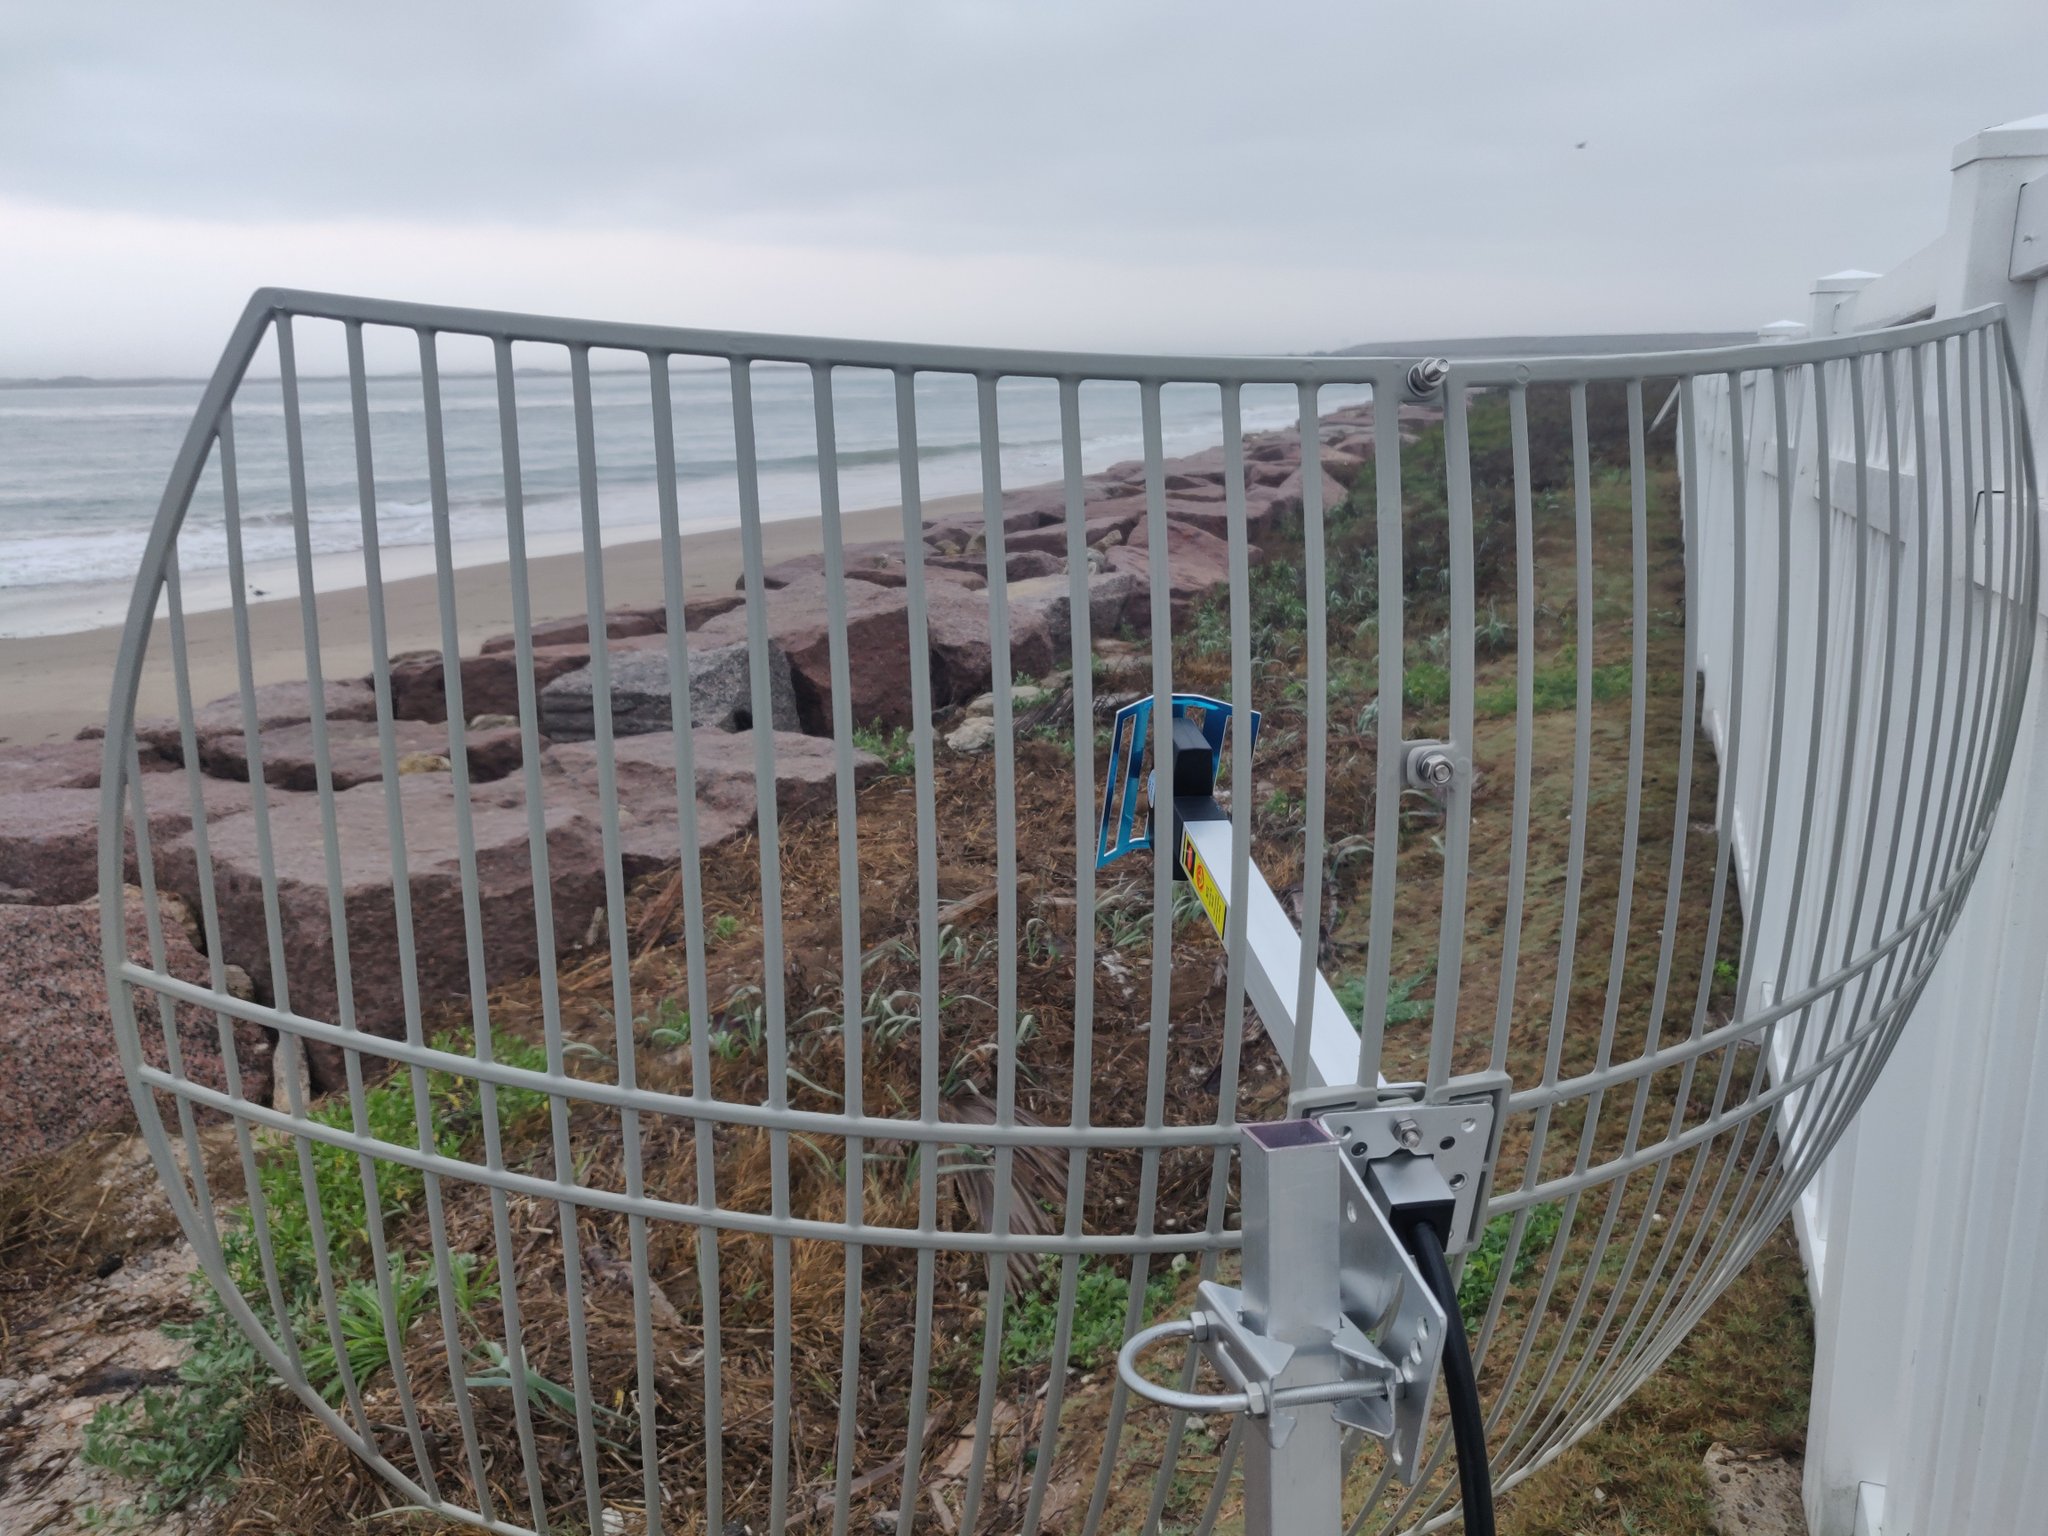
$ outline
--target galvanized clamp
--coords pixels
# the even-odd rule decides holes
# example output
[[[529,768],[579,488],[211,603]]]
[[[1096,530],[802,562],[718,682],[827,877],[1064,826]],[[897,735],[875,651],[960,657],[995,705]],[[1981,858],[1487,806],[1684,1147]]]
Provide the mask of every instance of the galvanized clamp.
[[[1433,1389],[1451,1319],[1430,1289],[1411,1251],[1413,1223],[1429,1221],[1452,1253],[1476,1242],[1508,1087],[1504,1073],[1453,1080],[1427,1100],[1418,1085],[1393,1085],[1363,1099],[1356,1088],[1330,1091],[1307,1105],[1304,1119],[1241,1126],[1245,1240],[1243,1289],[1205,1280],[1191,1316],[1146,1328],[1128,1340],[1118,1357],[1119,1378],[1132,1393],[1185,1413],[1244,1413],[1260,1423],[1263,1454],[1280,1454],[1306,1422],[1295,1410],[1329,1404],[1316,1443],[1349,1428],[1386,1442],[1390,1472],[1403,1483],[1417,1475]],[[1232,1391],[1187,1393],[1155,1384],[1138,1371],[1139,1358],[1157,1343],[1188,1338]],[[1296,1442],[1306,1476],[1319,1453]]]

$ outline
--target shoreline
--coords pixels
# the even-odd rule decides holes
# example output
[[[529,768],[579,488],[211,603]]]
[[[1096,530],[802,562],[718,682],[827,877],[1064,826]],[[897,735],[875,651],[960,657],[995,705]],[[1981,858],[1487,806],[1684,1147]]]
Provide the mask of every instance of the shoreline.
[[[70,739],[86,726],[104,724],[123,627],[114,625],[65,633],[0,638],[0,745]],[[303,679],[307,673],[299,597],[292,595],[247,604],[255,685]],[[239,684],[231,606],[185,613],[186,648],[194,707],[234,692]],[[330,677],[363,676],[371,671],[367,588],[357,585],[319,593],[314,600],[322,628],[321,664]],[[466,654],[511,626],[509,562],[457,565],[452,572],[460,649]],[[437,577],[430,573],[386,579],[382,588],[390,654],[441,646]],[[688,531],[680,536],[684,598],[735,591],[744,560],[736,527]],[[664,600],[659,540],[635,540],[602,547],[606,608],[645,606]],[[528,557],[528,586],[533,623],[584,614],[585,560],[581,550]],[[158,616],[138,693],[136,716],[177,714],[175,687],[168,664],[168,619]],[[767,564],[822,550],[822,520],[816,514],[762,522],[762,557]],[[901,505],[884,505],[840,513],[841,535],[848,544],[901,537]],[[925,520],[980,508],[978,493],[927,499],[922,506]]]

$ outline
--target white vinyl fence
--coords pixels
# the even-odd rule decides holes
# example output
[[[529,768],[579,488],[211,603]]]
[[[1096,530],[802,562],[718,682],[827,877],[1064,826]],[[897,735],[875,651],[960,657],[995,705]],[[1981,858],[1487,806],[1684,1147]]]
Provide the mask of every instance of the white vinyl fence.
[[[1952,446],[1943,406],[1997,373],[1937,346],[1908,367],[1841,362],[1816,391],[1795,386],[1775,401],[1759,376],[1696,385],[1696,545],[1704,721],[1721,751],[1752,960],[1745,968],[1746,1012],[1825,964],[1848,918],[1820,910],[1826,891],[1758,878],[1763,837],[1827,840],[1866,817],[1903,832],[1897,865],[1859,894],[1874,909],[1926,872],[1910,868],[1921,824],[1971,789],[1927,754],[1950,749],[1898,729],[1914,687],[1938,688],[1960,647],[2001,643],[1997,627],[1952,623],[1958,583],[1985,580],[2019,516],[2034,515],[2019,455],[2023,408],[2039,445],[2048,426],[2048,115],[1985,130],[1956,148],[1946,230],[1892,273],[1841,272],[1814,284],[1810,322],[1766,326],[1764,339],[1866,331],[2003,303],[2025,404],[1979,395],[1993,441]],[[1862,1112],[1844,1129],[1790,1100],[1778,1127],[1781,1157],[1828,1156],[1794,1212],[1816,1312],[1817,1358],[1804,1487],[1814,1536],[1961,1536],[2048,1531],[2048,1068],[2048,714],[2041,614],[2015,615],[2010,638],[2035,650],[2030,703],[2014,743],[2012,775],[1978,881]],[[1737,590],[1761,614],[1778,598],[1782,557],[1793,619],[1789,636],[1849,633],[1849,616],[1814,603],[1812,593],[1844,590],[1845,562],[1862,561],[1874,614],[1898,591],[1892,626],[1854,625],[1868,643],[1896,647],[1891,702],[1829,685],[1848,670],[1846,659],[1809,678],[1777,668],[1768,623],[1745,626],[1766,643],[1740,646],[1733,631]],[[1890,560],[1905,528],[1955,510],[1952,568]],[[1771,698],[1781,689],[1785,730],[1728,734],[1729,695]],[[1812,1056],[1825,1021],[1771,1038],[1774,1074]],[[1732,446],[1731,417],[1747,424],[1748,457]],[[1738,476],[1752,531],[1736,537]]]

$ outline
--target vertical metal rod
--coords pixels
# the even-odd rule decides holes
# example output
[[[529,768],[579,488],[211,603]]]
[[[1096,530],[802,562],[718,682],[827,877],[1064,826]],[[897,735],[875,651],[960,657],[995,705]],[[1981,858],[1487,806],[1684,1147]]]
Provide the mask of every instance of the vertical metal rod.
[[[142,895],[146,949],[152,970],[160,974],[167,972],[166,951],[151,848],[149,810],[142,785],[139,753],[131,741],[125,774],[137,865],[137,883]],[[187,1097],[178,1094],[174,1100],[188,1162],[193,1208],[209,1232],[215,1230],[216,1219],[192,1106]],[[156,1001],[167,1072],[181,1081],[185,1078],[175,1000],[167,991],[157,990]]]
[[[582,1294],[582,1265],[578,1206],[568,1193],[577,1183],[566,1099],[557,1085],[567,1078],[556,958],[557,952],[538,727],[523,501],[519,476],[519,446],[510,343],[500,341],[497,356],[501,435],[506,473],[509,566],[522,732],[524,793],[537,942],[537,974],[541,991],[554,1181],[566,1191],[555,1203],[563,1250],[563,1281],[570,1322],[572,1385],[578,1404],[575,1418],[588,1507],[596,1498],[596,1459]],[[594,1528],[601,1511],[586,1509]],[[523,1363],[518,1381],[528,1391]]]
[[[459,619],[454,588],[447,463],[436,333],[423,327],[416,333],[420,360],[423,421],[426,442],[444,698],[446,703],[473,1050],[479,1062],[495,1060],[467,750]],[[488,1190],[500,1294],[511,1299],[500,1304],[508,1360],[524,1358],[523,1342],[515,1339],[520,1323],[508,1202],[503,1189],[494,1184]],[[511,1392],[529,1505],[538,1526],[545,1520],[545,1505],[533,1448],[531,1418],[524,1390]],[[496,1084],[480,1077],[476,1085],[487,1169],[503,1172],[502,1128]],[[487,1519],[496,1518],[486,1476],[473,1470],[480,1513]],[[451,1296],[443,1292],[443,1336],[453,1342],[458,1336]],[[475,1421],[465,1370],[460,1388],[463,1412]],[[437,1204],[432,1207],[436,1223],[446,1228]],[[463,1370],[459,1349],[450,1368]]]
[[[199,894],[201,931],[207,954],[209,983],[218,995],[228,995],[218,895],[201,780],[184,622],[179,562],[174,550],[166,571],[166,598],[183,771],[187,787],[195,884]],[[269,1207],[258,1169],[254,1144],[247,1119],[237,1114],[231,1122],[248,1210],[247,1224],[256,1245],[259,1270],[274,1326],[271,1335],[295,1371],[302,1375],[295,1327],[283,1295],[271,1234]],[[235,1037],[235,1021],[218,1009],[214,1021],[229,1096],[239,1101],[247,1099]],[[215,445],[225,501],[234,495],[231,431],[224,417]],[[280,1040],[272,1058],[273,1079],[283,1068],[284,1042]],[[238,623],[246,629],[246,607]],[[273,1081],[273,1104],[280,1095]]]
[[[998,973],[996,1059],[996,1124],[1006,1128],[1016,1125],[1017,1058],[1017,839],[1016,772],[1001,460],[1001,433],[996,377],[983,374],[976,385],[993,701]],[[964,1529],[976,1528],[990,1448],[996,1389],[1001,1367],[1001,1348],[1010,1254],[997,1248],[988,1257],[981,1387],[975,1415],[974,1440],[959,1520]],[[1012,1227],[1014,1147],[1006,1142],[995,1148],[991,1231],[1005,1235]]]
[[[827,607],[839,872],[843,1064],[842,1099],[848,1115],[864,1114],[864,1034],[858,825],[852,738],[853,729],[833,370],[819,364],[811,370]],[[845,1245],[839,1411],[835,1450],[833,1536],[848,1536],[853,1463],[857,1450],[864,1248],[859,1242]],[[865,1139],[850,1135],[845,1141],[844,1216],[850,1226],[864,1221]]]
[[[547,847],[524,520],[523,478],[511,341],[501,338],[495,343],[494,358],[520,728],[523,796],[528,822],[529,864],[533,879],[537,972],[542,996],[549,1077],[561,1076],[559,1001]],[[522,1311],[508,1220],[500,1245],[501,1304],[505,1310],[507,1363],[531,1510],[542,1536],[549,1528],[532,1426],[532,1389],[523,1340]],[[565,1111],[558,1091],[548,1093],[558,1176],[562,1173]],[[501,1132],[494,1114],[485,1126],[487,1154],[502,1157]],[[558,1207],[567,1240],[573,1241],[574,1219]],[[479,1055],[483,1053],[487,1019],[479,1020]]]
[[[668,354],[650,354],[650,378],[656,454],[658,507],[675,760],[676,803],[684,918],[684,939],[691,1061],[689,1097],[701,1105],[718,1101],[713,1077],[700,835],[697,816],[693,710],[688,667],[688,623],[680,540],[674,415]],[[707,1530],[724,1529],[721,1275],[718,1230],[707,1223],[696,1230],[696,1254],[703,1333],[705,1515]],[[692,1120],[696,1203],[707,1212],[717,1209],[715,1126],[708,1118]]]
[[[1171,738],[1172,660],[1172,610],[1170,596],[1170,531],[1166,517],[1161,386],[1154,380],[1140,384],[1150,607],[1150,648],[1155,729],[1154,764],[1164,763]],[[1170,1030],[1172,927],[1171,850],[1156,850],[1152,863],[1153,901],[1145,1117],[1147,1128],[1163,1125],[1165,1076]],[[1113,1385],[1105,1442],[1082,1536],[1094,1536],[1105,1511],[1128,1412],[1128,1393],[1120,1379]],[[1133,1219],[1133,1236],[1150,1237],[1155,1217],[1160,1149],[1149,1144],[1141,1151],[1139,1187]],[[1144,1298],[1149,1272],[1149,1254],[1140,1251],[1132,1256],[1124,1329],[1126,1338],[1142,1327]],[[1162,830],[1172,826],[1169,815],[1158,823]]]
[[[1512,823],[1506,904],[1502,927],[1501,969],[1489,1070],[1505,1070],[1517,994],[1523,905],[1526,892],[1532,759],[1536,589],[1527,388],[1518,383],[1508,392],[1516,553],[1516,641],[1515,722]],[[1484,1338],[1474,1350],[1475,1368],[1483,1358]]]
[[[1251,840],[1250,793],[1231,794],[1233,830],[1224,939],[1225,956],[1224,1039],[1218,1074],[1216,1125],[1225,1127],[1235,1120],[1245,1001],[1247,900],[1249,889]],[[1233,598],[1230,606],[1231,698],[1233,702],[1252,698],[1249,549],[1245,507],[1242,401],[1239,387],[1226,385],[1221,399],[1228,568]],[[1173,1410],[1143,1530],[1148,1534],[1159,1529],[1174,1482],[1188,1414]],[[1221,1233],[1228,1193],[1232,1148],[1220,1143],[1212,1155],[1204,1232]],[[1229,732],[1231,784],[1251,784],[1250,733],[1243,720],[1234,720]],[[1201,1356],[1192,1345],[1184,1351],[1180,1390],[1192,1390]],[[1217,1253],[1210,1248],[1201,1254],[1200,1279],[1214,1278]],[[1304,915],[1312,926],[1320,907],[1304,894]],[[1297,1030],[1296,1053],[1309,1030]],[[1320,837],[1311,837],[1310,846],[1320,847]],[[1314,947],[1304,942],[1305,955]]]
[[[403,804],[393,726],[390,657],[384,603],[375,473],[361,324],[346,326],[346,347],[366,585],[366,604],[376,705],[380,777],[383,787],[404,1030],[408,1044],[424,1045]],[[491,1510],[491,1498],[475,1433],[454,1319],[452,1262],[449,1255],[439,1176],[430,1172],[423,1175],[423,1199],[429,1219],[431,1257],[444,1331],[444,1353],[465,1453],[480,1512]],[[413,1397],[398,1330],[390,1269],[380,1260],[376,1282],[383,1307],[387,1349],[402,1403]],[[413,1099],[415,1141],[422,1151],[436,1150],[427,1072],[415,1064],[407,1070]],[[423,1482],[432,1487],[433,1474],[423,1461]]]
[[[928,1129],[939,1122],[941,1027],[938,962],[936,791],[932,717],[933,701],[925,576],[915,372],[903,369],[894,374],[898,462],[905,561],[915,780],[918,876],[919,1038],[919,1123]],[[936,1254],[931,1246],[918,1249],[912,1375],[897,1536],[912,1536],[917,1498],[922,1484],[923,1443],[928,1405]],[[937,1231],[937,1144],[925,1142],[918,1153],[918,1231],[927,1234]]]
[[[762,917],[762,986],[767,1035],[769,1109],[787,1109],[789,1063],[783,958],[781,862],[767,624],[767,601],[761,540],[761,515],[751,366],[741,357],[731,364],[733,421],[745,587]],[[772,1241],[774,1299],[773,1376],[774,1424],[771,1437],[770,1522],[778,1530],[785,1524],[788,1490],[789,1424],[793,1401],[791,1385],[791,1240],[778,1234]],[[778,1221],[790,1216],[789,1133],[778,1128],[770,1132],[771,1208]]]
[[[224,532],[227,555],[239,707],[245,757],[248,764],[253,838],[257,852],[271,990],[279,1011],[290,1010],[290,994],[268,807],[268,795],[255,699],[233,415],[231,406],[222,412],[217,439],[222,481]],[[287,1109],[294,1119],[304,1118],[304,1052],[297,1035],[281,1033],[272,1072],[282,1083]],[[301,1375],[305,1374],[296,1330],[280,1288],[271,1297],[287,1359]],[[251,1189],[251,1215],[259,1222],[258,1240],[266,1259],[266,1277],[277,1278],[274,1249],[268,1228],[266,1199],[259,1180]],[[302,1200],[308,1204],[310,1223],[319,1205],[308,1146],[303,1137],[295,1137]],[[198,769],[196,738],[185,710],[181,710],[181,730],[188,774],[196,776]],[[206,888],[215,889],[209,852],[199,865]]]
[[[570,1342],[572,1385],[576,1397],[575,1418],[588,1527],[594,1532],[601,1527],[603,1506],[594,1418],[594,1394],[590,1371],[579,1204],[566,1192],[557,1204],[563,1251],[563,1285]],[[586,428],[588,413],[588,348],[574,346],[569,349],[579,486],[595,483],[592,435]],[[579,1184],[568,1104],[561,1094],[550,1094],[555,1182],[567,1190]],[[529,827],[537,910],[545,889],[551,891],[547,871],[547,842],[537,782],[529,782]],[[549,1077],[567,1079],[565,1034],[557,997],[544,1016]],[[544,1001],[554,975],[552,901],[547,905],[547,942],[543,964]],[[591,637],[593,661],[604,651],[602,631]],[[585,548],[584,560],[601,559],[601,551]]]
[[[1327,557],[1318,391],[1306,382],[1298,387],[1299,474],[1303,501],[1302,524],[1306,657],[1304,826],[1302,905],[1305,930],[1296,980],[1294,1019],[1312,1020],[1320,946],[1311,935],[1320,935],[1326,842],[1325,801],[1328,756]],[[1296,1028],[1289,1065],[1289,1083],[1296,1093],[1309,1082],[1311,1028]],[[1249,680],[1240,685],[1235,672],[1237,644],[1233,628],[1233,704],[1241,710],[1250,703]],[[1249,602],[1248,576],[1241,583],[1232,569],[1233,619]],[[1232,786],[1252,784],[1248,772],[1241,778],[1233,755]],[[1233,847],[1243,847],[1250,835],[1247,827],[1234,830]],[[1233,538],[1244,517],[1241,511],[1229,519]],[[1242,498],[1242,463],[1231,483]],[[1234,886],[1231,911],[1237,911],[1238,897]],[[1226,451],[1236,438],[1226,431]]]
[[[291,317],[283,314],[276,323],[290,496],[312,743],[323,833],[332,964],[336,982],[338,1026],[352,1032],[355,1024],[349,975],[346,915],[341,896],[340,857],[335,825],[330,753],[327,741],[315,590],[309,540],[306,477]],[[359,1384],[346,1352],[329,1255],[331,1250],[308,1144],[300,1138],[319,1285],[338,1374],[360,1433],[369,1441],[375,1437],[363,1407]],[[359,1054],[344,1050],[350,1118],[357,1136],[363,1135],[366,1124]],[[381,1232],[382,1214],[373,1159],[361,1154],[357,1160],[368,1228]],[[249,725],[252,734],[260,730],[252,715]]]
[[[1427,1072],[1428,1088],[1440,1090],[1454,1069],[1459,999],[1466,924],[1466,895],[1470,849],[1474,743],[1475,632],[1473,502],[1466,389],[1455,372],[1443,382],[1447,506],[1450,573],[1450,745],[1454,766],[1452,782],[1445,790],[1442,903],[1438,938],[1435,994]]]
[[[1073,1059],[1068,1127],[1071,1132],[1084,1131],[1091,1122],[1095,947],[1095,807],[1093,773],[1079,771],[1079,764],[1093,762],[1094,742],[1092,617],[1087,578],[1086,514],[1078,379],[1059,380],[1059,414],[1069,581],[1070,661],[1073,694],[1075,877]],[[1056,1455],[1067,1381],[1080,1259],[1071,1249],[1061,1257],[1054,1340],[1035,1466],[1022,1524],[1023,1536],[1036,1536]],[[1062,1236],[1070,1241],[1083,1231],[1088,1153],[1083,1145],[1069,1145]]]
[[[1372,863],[1371,926],[1365,982],[1357,1083],[1376,1084],[1380,1073],[1391,958],[1393,912],[1398,873],[1403,723],[1403,615],[1405,596],[1403,561],[1403,508],[1399,414],[1402,383],[1396,371],[1385,371],[1373,378],[1378,599],[1378,722],[1376,800]]]
[[[592,391],[588,349],[572,350],[572,405],[577,448],[587,633],[590,655],[594,748],[597,768],[610,981],[617,1086],[629,1090],[636,1086],[637,1070],[631,966],[620,843],[615,746],[611,700],[609,626],[606,608]],[[659,1530],[661,1497],[646,1217],[633,1213],[627,1219],[636,1362],[636,1389],[643,1499],[649,1536]],[[634,1200],[645,1196],[640,1114],[628,1107],[619,1112],[625,1194]],[[687,718],[675,727],[688,730]]]

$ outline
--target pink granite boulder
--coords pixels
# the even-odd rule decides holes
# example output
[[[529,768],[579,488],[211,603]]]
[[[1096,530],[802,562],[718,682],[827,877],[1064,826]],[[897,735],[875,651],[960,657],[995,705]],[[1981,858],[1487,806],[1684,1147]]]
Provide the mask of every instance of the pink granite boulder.
[[[1229,589],[1229,547],[1224,539],[1181,522],[1168,522],[1168,582],[1173,615],[1177,623],[1192,614],[1195,608],[1214,594]],[[1146,611],[1149,615],[1151,549],[1148,529],[1141,523],[1131,543],[1108,550],[1108,569],[1136,576],[1146,592]],[[1249,561],[1254,564],[1263,556],[1257,545],[1250,545],[1247,552]]]
[[[623,738],[614,745],[614,777],[620,809],[620,852],[624,873],[631,878],[676,864],[682,855],[676,789],[676,738],[672,730]],[[691,735],[699,854],[727,845],[753,828],[756,814],[756,736],[752,731],[730,732],[700,727]],[[792,732],[772,732],[777,814],[784,816],[832,805],[836,791],[835,748],[829,739]],[[596,743],[581,742],[553,747],[544,757],[551,774],[558,773],[594,798],[600,792]],[[883,771],[879,758],[855,748],[852,754],[855,787],[863,786]]]
[[[119,1060],[105,980],[100,907],[96,901],[58,906],[0,906],[0,995],[8,1000],[0,1015],[0,1057],[8,1066],[0,1076],[0,1169],[28,1156],[53,1151],[90,1132],[134,1127],[134,1107]],[[183,1075],[195,1083],[267,1105],[272,1092],[270,1040],[258,1025],[233,1020],[227,1030],[239,1074],[231,1088],[217,1017],[195,1008],[179,1005],[171,1013]],[[185,982],[209,986],[210,971],[170,901],[163,906],[164,971]],[[155,994],[139,987],[133,992],[141,1049],[152,1066],[167,1068],[166,1024]],[[126,902],[129,958],[151,965],[142,893],[130,889]],[[167,1097],[158,1100],[175,1135],[174,1108]],[[209,1110],[199,1112],[202,1122],[216,1118]]]
[[[100,785],[104,740],[97,737],[31,744],[0,745],[0,794],[52,788],[93,789]],[[156,772],[176,765],[145,742],[138,746],[139,765],[144,773]]]
[[[60,905],[87,901],[97,894],[101,793],[98,789],[54,788],[0,794],[0,904]],[[140,780],[147,809],[153,858],[160,861],[166,844],[190,830],[193,777],[181,771],[145,773]],[[208,821],[249,809],[248,785],[199,775],[196,781]],[[132,882],[140,879],[132,824],[125,832],[125,877]]]
[[[665,610],[659,607],[608,610],[605,616],[605,633],[608,638],[615,640],[665,632]],[[537,622],[531,628],[531,644],[537,648],[571,645],[589,648],[589,624],[584,615]],[[503,634],[486,639],[480,648],[482,655],[516,651],[516,635]]]
[[[438,650],[405,653],[391,660],[392,713],[396,719],[439,724],[449,717],[442,655]],[[505,648],[463,658],[460,667],[462,704],[465,717],[519,714],[518,658],[514,649]],[[585,643],[568,643],[536,647],[532,653],[535,693],[549,682],[588,664],[589,650]],[[650,640],[666,643],[660,634],[644,634],[619,643],[630,646]]]
[[[265,730],[307,722],[311,718],[313,701],[310,685],[302,680],[269,684],[252,690],[257,729]],[[374,691],[366,678],[325,680],[322,690],[323,710],[328,720],[373,720],[377,717]],[[203,743],[210,737],[244,731],[244,713],[238,692],[218,698],[198,708],[193,715],[194,735]],[[179,721],[171,717],[137,719],[134,732],[141,747],[153,749],[174,764],[183,762],[182,734]],[[103,730],[92,728],[95,735],[104,735]]]
[[[260,996],[305,1017],[338,1024],[340,1011],[329,904],[330,879],[318,796],[272,797],[270,828],[286,975],[273,974],[255,816],[246,813],[213,822],[208,837],[225,959],[249,971]],[[404,960],[398,938],[390,830],[382,785],[373,782],[333,797],[341,857],[334,875],[344,911],[353,1012],[360,1029],[394,1038],[404,1031]],[[454,786],[448,774],[410,774],[401,779],[400,806],[413,942],[412,961],[420,998],[428,1004],[469,995],[470,979]],[[516,777],[476,787],[472,801],[484,984],[494,986],[532,974],[539,965],[533,871],[522,782]],[[548,795],[543,819],[557,954],[566,953],[581,938],[603,897],[602,833],[595,800],[578,789]],[[160,857],[160,881],[197,906],[200,870],[192,840],[176,839]],[[343,1082],[342,1052],[324,1041],[308,1047],[314,1086],[325,1091]]]
[[[336,721],[325,728],[332,787],[341,790],[382,778],[382,745],[376,722]],[[259,743],[264,778],[271,786],[309,793],[319,788],[311,723],[264,732]],[[520,732],[510,726],[464,733],[470,775],[477,780],[497,779],[519,767],[522,758]],[[450,749],[447,726],[397,718],[390,726],[396,758],[446,757]],[[208,738],[200,744],[204,771],[222,778],[248,779],[247,742],[238,732]]]
[[[1062,573],[1028,579],[1011,584],[1008,590],[1013,632],[1030,625],[1044,624],[1053,664],[1032,675],[1041,675],[1071,661],[1071,589],[1068,575]],[[1128,572],[1110,571],[1092,574],[1087,583],[1089,602],[1089,634],[1091,641],[1116,634],[1127,624],[1143,625],[1145,593],[1139,581]]]

